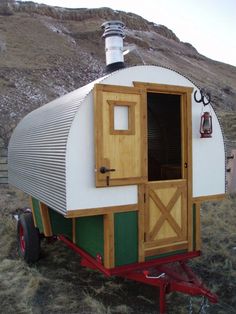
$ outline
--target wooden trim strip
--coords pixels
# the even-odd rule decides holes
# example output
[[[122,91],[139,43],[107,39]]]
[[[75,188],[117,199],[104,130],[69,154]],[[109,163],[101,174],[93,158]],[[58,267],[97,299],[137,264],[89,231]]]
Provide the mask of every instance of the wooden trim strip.
[[[196,229],[195,227],[196,232],[195,239],[196,239],[195,250],[200,250],[201,246],[201,231],[200,214],[200,208],[201,204],[200,203],[196,203],[195,205],[196,211],[196,219],[195,224],[196,222]]]
[[[144,183],[146,181],[146,177],[132,177],[128,178],[123,178],[114,179],[110,180],[110,182],[109,186],[116,186],[131,185],[135,185]],[[97,181],[96,186],[97,187],[106,187],[106,185],[104,185],[104,181]],[[99,167],[95,168],[98,169],[98,168]],[[107,166],[107,163],[106,164]]]
[[[141,126],[141,158],[142,162],[141,167],[142,167],[141,171],[143,180],[143,182],[146,182],[148,179],[148,144],[147,125],[147,94],[142,89],[141,96],[140,110]]]
[[[150,249],[146,249],[145,252],[145,257],[154,256],[164,253],[168,253],[172,251],[187,249],[188,248],[188,244],[187,241],[185,241],[178,243],[174,244],[166,245]]]
[[[63,216],[66,218],[72,218],[89,216],[102,215],[108,214],[110,213],[136,211],[138,211],[138,204],[132,204],[128,205],[125,205],[109,207],[99,208],[82,209],[72,210],[68,210],[66,214]]]
[[[144,237],[144,242],[149,242],[151,240],[150,237],[151,222],[149,221],[151,220],[150,213],[150,199],[149,194],[151,189],[149,185],[150,184],[148,184],[144,185],[145,200],[144,205],[144,228],[145,232]]]
[[[144,246],[145,248],[145,250],[157,247],[161,247],[165,245],[165,246],[185,241],[187,244],[186,236],[185,239],[182,235],[182,237],[176,236],[171,237],[157,240],[149,241],[151,242],[146,242]]]
[[[115,246],[114,239],[114,213],[104,214],[104,267],[109,268],[113,268],[115,263],[115,259],[114,244]]]
[[[103,136],[102,120],[103,110],[102,101],[103,103],[103,96],[101,92],[98,92],[102,90],[100,85],[95,85],[94,92],[94,130],[95,150],[95,163],[96,161],[95,168],[99,170],[100,162],[101,162],[100,157],[100,151],[103,151],[103,144],[101,140],[100,140]],[[104,182],[101,183],[102,179],[101,175],[99,171],[97,171],[96,174],[96,187],[100,186],[104,186]]]
[[[29,197],[30,206],[33,218],[35,228],[36,226],[37,228],[37,223],[36,219],[35,214],[33,203],[32,197]]]
[[[138,188],[139,205],[138,206],[139,213],[138,214],[138,255],[139,257],[138,258],[139,262],[143,262],[145,261],[144,250],[144,243],[145,225],[145,216],[144,218],[145,212],[144,195],[145,191],[145,187],[144,185],[140,185]]]
[[[188,192],[187,199],[187,227],[188,247],[188,251],[192,251],[193,250],[193,246],[192,227],[193,229],[192,220],[193,222],[192,215],[192,204],[191,200],[192,194],[192,184],[193,180],[192,165],[192,103],[191,96],[193,89],[189,89],[185,95],[183,95],[183,99],[185,107],[184,108],[186,116],[186,122],[187,122],[185,131],[187,132],[185,142],[187,147],[185,147],[185,154],[187,165],[187,194]]]
[[[174,180],[156,181],[152,181],[148,182],[148,184],[150,187],[151,188],[172,188],[170,187],[177,188],[185,187],[187,180],[185,179],[174,179]]]
[[[40,202],[40,212],[42,220],[43,227],[44,233],[44,234],[46,237],[50,237],[53,236],[51,225],[49,213],[48,208],[44,203]]]
[[[141,88],[145,89],[149,92],[168,92],[168,94],[172,94],[182,93],[180,94],[187,93],[192,93],[193,89],[192,87],[186,87],[182,86],[174,85],[158,84],[154,83],[141,82],[133,81],[133,85],[138,88]]]
[[[183,191],[181,199],[181,220],[182,234],[185,239],[187,239],[187,230],[188,212],[188,197],[187,193],[188,193],[187,189],[187,185],[186,184],[184,188],[183,186]]]
[[[193,203],[200,203],[208,201],[215,201],[219,200],[217,201],[224,200],[226,198],[226,194],[218,194],[214,195],[203,196],[197,197],[193,197],[192,200]]]
[[[97,83],[99,84],[95,84],[95,89],[98,91],[117,93],[122,93],[137,94],[141,94],[141,92],[142,92],[140,88],[132,87],[133,86],[129,86],[113,85],[103,84]]]

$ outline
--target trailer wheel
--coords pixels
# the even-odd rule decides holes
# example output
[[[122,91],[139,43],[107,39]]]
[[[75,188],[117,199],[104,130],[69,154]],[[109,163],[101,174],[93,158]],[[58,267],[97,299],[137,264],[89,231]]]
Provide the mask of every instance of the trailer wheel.
[[[18,221],[17,227],[18,247],[19,253],[22,258],[29,264],[36,262],[39,258],[40,252],[40,235],[38,230],[34,225],[33,218],[31,213],[23,213],[20,217]]]

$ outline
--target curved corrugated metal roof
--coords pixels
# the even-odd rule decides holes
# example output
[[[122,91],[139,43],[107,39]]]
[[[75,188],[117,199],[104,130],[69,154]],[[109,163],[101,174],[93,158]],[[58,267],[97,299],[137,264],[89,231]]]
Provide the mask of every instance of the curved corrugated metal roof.
[[[75,116],[79,109],[80,105],[93,87],[99,80],[97,80],[85,86],[55,100],[35,110],[27,115],[18,125],[14,131],[9,144],[8,153],[9,183],[13,185],[58,211],[64,213],[66,210],[66,149],[67,141],[70,129]]]

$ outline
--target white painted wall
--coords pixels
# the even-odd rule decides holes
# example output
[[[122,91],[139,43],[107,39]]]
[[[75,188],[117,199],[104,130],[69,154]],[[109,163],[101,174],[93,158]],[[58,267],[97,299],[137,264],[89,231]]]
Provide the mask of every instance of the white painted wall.
[[[195,197],[213,195],[221,194],[225,193],[225,155],[223,137],[219,123],[217,117],[212,109],[211,111],[213,127],[213,131],[212,138],[200,138],[200,132],[199,134],[200,124],[200,120],[202,105],[197,103],[192,98],[192,138],[193,144],[192,148],[193,152],[193,196]]]
[[[132,204],[137,204],[137,186],[125,186],[117,187],[95,188],[95,164],[94,141],[93,103],[93,97],[91,92],[85,100],[74,119],[68,139],[67,150],[67,171],[66,175],[67,181],[67,210],[96,208]]]
[[[68,139],[66,155],[66,178],[67,210],[94,208],[132,204],[137,203],[137,186],[108,187],[104,188],[95,188],[94,132],[93,109],[93,94],[91,91],[81,105],[72,124]],[[193,197],[220,194],[225,193],[225,157],[223,139],[219,123],[213,110],[212,109],[213,123],[213,134],[212,138],[206,139],[201,139],[199,131],[200,120],[202,105],[195,102],[192,96],[193,144]],[[133,81],[148,82],[152,83],[176,85],[197,88],[188,79],[173,71],[164,68],[153,66],[139,66],[121,70],[113,73],[100,80],[100,83],[115,85],[129,86],[133,86]]]

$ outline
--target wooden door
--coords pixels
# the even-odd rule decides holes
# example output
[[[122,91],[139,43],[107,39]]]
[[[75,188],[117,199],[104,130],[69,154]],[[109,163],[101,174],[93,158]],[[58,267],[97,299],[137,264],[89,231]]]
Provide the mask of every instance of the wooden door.
[[[144,197],[144,241],[140,248],[140,259],[144,259],[148,257],[160,256],[162,254],[174,254],[182,251],[191,249],[192,228],[191,223],[192,217],[190,205],[191,185],[191,99],[192,88],[152,84],[145,84],[146,89],[147,111],[147,149],[148,171],[147,182],[143,185]]]
[[[98,84],[95,89],[95,139],[96,161],[96,187],[102,187],[120,185],[136,184],[144,182],[146,178],[145,143],[145,110],[142,104],[143,94],[140,89],[133,87],[114,86],[110,85]]]
[[[187,203],[187,180],[170,180],[172,181],[149,182],[146,187],[146,198],[145,227],[146,232],[145,235],[145,243],[144,248],[145,252],[145,256],[151,256],[172,251],[186,249],[188,245],[187,222],[188,222]]]

